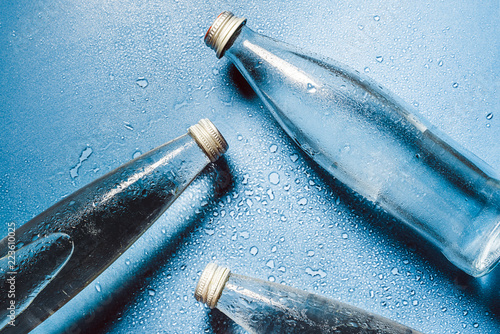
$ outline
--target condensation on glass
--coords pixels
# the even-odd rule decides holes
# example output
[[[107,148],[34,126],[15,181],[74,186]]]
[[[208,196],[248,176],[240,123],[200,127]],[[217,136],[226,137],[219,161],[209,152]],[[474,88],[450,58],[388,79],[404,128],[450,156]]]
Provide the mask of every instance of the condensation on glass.
[[[470,275],[480,276],[489,272],[500,259],[500,181],[494,171],[478,158],[458,145],[417,114],[415,110],[360,73],[332,60],[309,54],[284,43],[254,32],[245,25],[246,20],[224,11],[215,21],[205,36],[205,43],[216,51],[217,57],[225,56],[235,65],[289,136],[314,160],[329,173],[355,191],[418,231],[440,249],[449,260]]]
[[[229,269],[210,262],[203,272],[198,282],[195,292],[195,298],[211,308],[216,308],[225,314],[251,334],[277,334],[286,333],[290,334],[337,333],[419,334],[415,330],[388,319],[341,302],[280,284],[231,273]]]
[[[0,263],[0,330],[4,333],[27,333],[71,299],[101,273],[140,237],[173,202],[205,167],[209,163],[217,160],[228,148],[227,143],[211,121],[204,119],[189,128],[188,133],[146,153],[105,175],[65,198],[20,227],[15,232],[15,238],[6,237],[0,243],[1,256]],[[9,306],[15,300],[15,326],[9,325]],[[15,278],[15,298],[9,296],[10,276]]]

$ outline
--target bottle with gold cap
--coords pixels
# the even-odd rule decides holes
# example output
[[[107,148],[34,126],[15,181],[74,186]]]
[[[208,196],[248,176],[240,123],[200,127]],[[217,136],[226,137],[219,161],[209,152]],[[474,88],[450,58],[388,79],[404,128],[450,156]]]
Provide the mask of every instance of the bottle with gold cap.
[[[480,276],[489,272],[500,259],[500,181],[498,175],[476,156],[462,148],[417,114],[413,108],[393,96],[379,85],[360,73],[332,60],[309,54],[291,46],[254,32],[245,25],[247,19],[239,18],[228,12],[222,12],[206,33],[205,43],[215,51],[218,58],[225,56],[235,65],[286,132],[307,154],[329,173],[355,191],[418,231],[441,250],[450,261],[470,275]]]
[[[216,308],[226,315],[251,334],[275,334],[342,333],[415,334],[419,332],[393,321],[341,302],[287,286],[262,280],[231,273],[229,269],[210,262],[203,272],[200,278],[195,291],[195,298],[204,303],[212,309]]]
[[[26,333],[66,303],[94,279],[136,241],[175,200],[208,163],[216,161],[227,149],[228,145],[213,123],[204,118],[197,124],[190,127],[188,133],[142,155],[75,192],[54,205],[17,229],[11,231],[0,243],[0,286],[2,293],[0,297],[0,329],[4,333]],[[15,286],[15,296],[7,293],[11,286]]]

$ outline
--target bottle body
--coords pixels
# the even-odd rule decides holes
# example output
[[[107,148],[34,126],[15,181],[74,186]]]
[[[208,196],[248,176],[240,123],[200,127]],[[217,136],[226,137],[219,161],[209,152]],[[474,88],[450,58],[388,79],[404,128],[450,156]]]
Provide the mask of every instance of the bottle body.
[[[403,334],[418,333],[417,331],[393,321],[341,302],[287,286],[231,273],[223,280],[225,283],[219,297],[216,301],[215,307],[252,334],[295,333],[299,334],[326,333],[372,333]],[[211,282],[218,281],[217,271],[212,277]],[[209,264],[202,275],[201,282],[205,273],[211,269]],[[210,291],[210,282],[208,287]]]
[[[32,298],[31,303],[16,320],[16,326],[10,329],[29,331],[63,305],[85,287],[137,240],[173,202],[211,160],[191,135],[186,134],[133,160],[75,192],[20,227],[16,232],[16,252],[23,255],[25,248],[33,248],[33,243],[41,239],[57,240],[45,243],[51,245],[60,240],[65,244],[71,242],[71,252],[58,250],[56,254],[67,257],[56,262],[64,266],[51,265],[58,271],[48,275],[50,282],[42,285],[35,282],[31,284],[43,286]],[[38,272],[43,265],[26,262],[17,264],[16,274],[25,280],[26,273],[36,267]],[[6,238],[0,242],[2,250],[7,249],[8,240]],[[31,256],[41,258],[46,252],[35,253]],[[65,237],[53,238],[60,235]]]
[[[417,230],[439,248],[450,261],[469,274],[479,276],[489,272],[500,259],[500,182],[494,172],[479,159],[463,149],[419,116],[407,105],[361,74],[331,60],[325,61],[300,52],[287,45],[256,33],[243,25],[234,35],[223,54],[234,63],[282,127],[301,148],[324,169],[352,189]]]

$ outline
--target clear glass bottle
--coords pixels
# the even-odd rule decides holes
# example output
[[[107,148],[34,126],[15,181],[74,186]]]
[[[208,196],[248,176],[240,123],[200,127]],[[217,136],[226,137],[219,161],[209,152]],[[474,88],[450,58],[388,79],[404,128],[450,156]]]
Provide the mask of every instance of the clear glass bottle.
[[[214,22],[205,36],[205,43],[215,50],[218,57],[226,56],[240,71],[282,127],[305,152],[328,172],[352,189],[418,231],[439,248],[450,261],[470,275],[480,276],[489,272],[500,259],[500,180],[493,170],[478,158],[458,145],[422,118],[408,105],[362,74],[332,60],[308,54],[284,43],[259,34],[246,27],[246,20],[224,11]]]
[[[5,332],[26,333],[66,303],[93,280],[139,238],[174,201],[209,162],[215,161],[227,150],[228,145],[213,123],[205,119],[189,128],[188,133],[144,154],[98,179],[65,198],[9,234],[0,243],[1,256],[0,263],[1,292],[0,299],[0,326]],[[14,294],[3,293],[11,288],[9,277],[13,277]],[[15,316],[15,327],[10,324],[10,314]],[[8,309],[13,302],[15,311]]]
[[[275,334],[342,333],[415,334],[419,332],[393,321],[338,301],[287,286],[231,273],[229,269],[210,262],[203,272],[198,282],[195,292],[195,298],[210,307],[218,309],[251,334]]]

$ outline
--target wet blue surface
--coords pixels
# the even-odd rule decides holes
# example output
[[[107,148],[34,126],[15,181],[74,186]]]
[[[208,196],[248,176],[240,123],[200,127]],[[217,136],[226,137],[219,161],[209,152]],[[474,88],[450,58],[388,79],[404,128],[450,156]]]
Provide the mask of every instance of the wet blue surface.
[[[499,91],[500,29],[498,0],[484,3],[447,1],[416,4],[382,1],[360,6],[357,2],[274,2],[254,1],[242,4],[177,1],[3,1],[0,7],[0,118],[3,130],[0,136],[0,216],[2,236],[7,234],[7,221],[21,224],[80,187],[136,156],[181,134],[201,118],[211,118],[231,145],[224,162],[202,174],[171,208],[140,240],[84,291],[39,327],[35,333],[142,333],[231,333],[239,331],[218,312],[211,312],[193,299],[194,286],[204,266],[211,261],[229,266],[235,272],[284,283],[359,306],[427,333],[497,333],[500,326],[500,268],[483,278],[473,279],[453,267],[424,241],[326,175],[286,136],[234,68],[203,44],[204,33],[218,13],[225,9],[248,18],[248,25],[254,30],[337,60],[362,71],[417,108],[431,122],[498,170],[500,163],[500,104]],[[232,184],[214,189],[216,174],[232,177]]]

